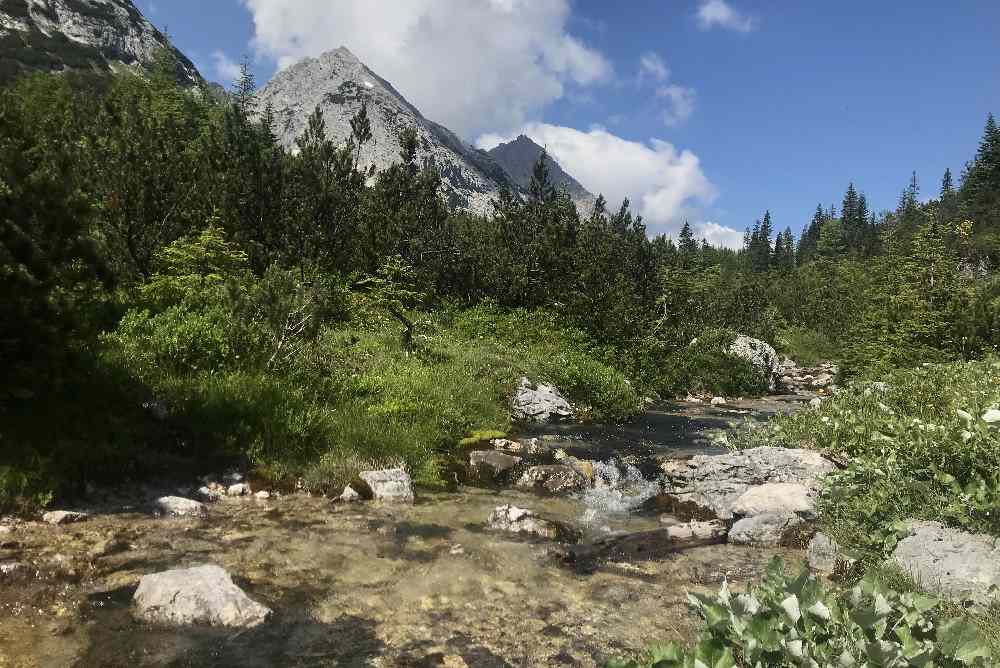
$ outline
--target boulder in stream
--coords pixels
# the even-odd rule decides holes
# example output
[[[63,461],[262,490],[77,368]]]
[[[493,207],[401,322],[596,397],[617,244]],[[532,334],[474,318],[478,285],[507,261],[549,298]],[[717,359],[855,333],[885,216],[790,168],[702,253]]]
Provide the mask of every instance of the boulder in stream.
[[[625,561],[661,558],[676,550],[724,543],[728,532],[725,524],[719,521],[708,521],[674,525],[655,530],[612,535],[589,544],[573,546],[562,555],[563,560],[585,568],[601,561]]]
[[[154,514],[176,517],[196,517],[201,518],[207,516],[207,509],[205,505],[197,501],[181,497],[173,496],[167,496],[156,499],[153,503]]]
[[[172,570],[143,576],[133,597],[137,616],[146,621],[160,624],[185,625],[198,624],[234,628],[252,628],[264,622],[271,613],[270,609],[249,598],[232,580],[231,576],[223,569],[214,565],[202,565],[190,568]]]
[[[519,508],[509,504],[495,508],[488,521],[488,528],[492,530],[518,534],[564,542],[573,542],[579,539],[579,534],[567,525],[538,517],[530,510]]]
[[[797,483],[811,489],[817,489],[820,477],[837,469],[834,464],[812,450],[761,447],[722,455],[698,455],[688,460],[666,462],[663,466],[666,495],[680,505],[688,504],[713,514],[720,519],[732,519],[734,503],[752,487],[769,483]]]
[[[515,421],[526,422],[546,423],[567,420],[573,416],[572,408],[569,403],[554,386],[541,383],[532,383],[528,378],[522,378],[513,400],[512,407],[512,413]]]
[[[534,466],[526,470],[515,485],[519,487],[553,495],[567,494],[583,490],[589,487],[589,481],[579,472],[571,466],[562,464]]]
[[[908,536],[899,541],[892,555],[892,560],[920,586],[935,594],[959,603],[969,603],[980,608],[985,608],[995,601],[1000,601],[1000,538],[973,534],[947,527],[937,522],[915,521],[910,523]]]
[[[370,488],[372,497],[376,500],[391,503],[402,503],[411,504],[415,501],[411,478],[406,471],[401,468],[392,469],[368,471],[360,473],[360,479]]]
[[[46,512],[42,517],[43,522],[54,525],[61,525],[80,522],[88,519],[88,513],[58,510]]]

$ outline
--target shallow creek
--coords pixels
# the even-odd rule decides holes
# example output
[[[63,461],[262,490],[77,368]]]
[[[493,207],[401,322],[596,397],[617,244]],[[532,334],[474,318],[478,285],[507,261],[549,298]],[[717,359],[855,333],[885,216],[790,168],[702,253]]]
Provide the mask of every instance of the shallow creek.
[[[649,484],[635,474],[617,490],[590,492],[577,498],[544,498],[512,489],[488,490],[467,487],[450,494],[421,494],[412,508],[371,504],[333,505],[328,500],[296,494],[268,500],[228,500],[211,506],[208,520],[154,518],[135,509],[98,512],[86,522],[59,527],[29,522],[0,537],[0,564],[18,562],[24,567],[0,578],[0,666],[468,666],[598,666],[613,657],[634,655],[655,640],[688,640],[699,622],[687,610],[686,591],[714,591],[725,577],[737,588],[756,578],[776,553],[795,563],[802,553],[724,545],[681,550],[661,560],[604,564],[586,575],[560,565],[549,543],[518,540],[482,529],[494,506],[510,503],[577,526],[590,538],[612,531],[638,531],[661,526],[657,512],[639,510]],[[576,456],[600,460],[641,450],[659,460],[715,451],[711,435],[746,419],[765,420],[778,411],[794,410],[801,399],[771,398],[723,406],[668,404],[658,406],[627,427],[562,426],[536,432]],[[215,563],[228,570],[251,597],[275,610],[272,618],[256,630],[238,632],[196,628],[155,628],[132,619],[130,598],[142,574],[201,563]]]

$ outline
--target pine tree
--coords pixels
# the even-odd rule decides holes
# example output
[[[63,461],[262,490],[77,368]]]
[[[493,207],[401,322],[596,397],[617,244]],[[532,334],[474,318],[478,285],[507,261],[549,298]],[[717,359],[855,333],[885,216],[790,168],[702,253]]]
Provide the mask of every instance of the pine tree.
[[[991,113],[987,119],[980,145],[975,158],[966,168],[960,193],[960,216],[974,222],[971,244],[975,255],[982,259],[990,260],[994,263],[1000,263],[1000,130],[994,117]]]
[[[236,107],[245,119],[253,117],[256,111],[256,82],[255,77],[250,68],[248,60],[244,59],[240,66],[240,73],[237,78],[233,83],[232,90],[232,96]]]
[[[800,239],[797,250],[797,262],[800,266],[806,263],[815,256],[817,244],[819,239],[821,227],[826,217],[821,204],[818,204],[811,220]]]

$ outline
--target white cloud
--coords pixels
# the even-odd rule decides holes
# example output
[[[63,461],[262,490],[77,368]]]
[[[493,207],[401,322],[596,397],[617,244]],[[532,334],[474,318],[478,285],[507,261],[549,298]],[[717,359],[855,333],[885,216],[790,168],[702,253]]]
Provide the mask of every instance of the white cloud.
[[[694,89],[677,85],[670,85],[659,88],[656,95],[667,102],[667,107],[662,113],[662,121],[669,127],[673,127],[681,124],[689,118],[694,112],[696,94]]]
[[[231,59],[221,50],[216,50],[211,54],[212,62],[212,69],[218,82],[227,85],[227,86],[238,79],[241,74],[241,65]]]
[[[676,234],[686,218],[699,216],[700,208],[709,204],[717,198],[717,189],[703,173],[698,156],[687,150],[678,151],[671,143],[656,139],[644,143],[623,139],[597,125],[586,132],[571,128],[541,123],[529,123],[519,131],[547,149],[559,164],[592,192],[604,194],[611,208],[616,208],[625,197],[631,201],[632,209],[643,216],[651,232]],[[492,134],[481,137],[476,144],[483,148],[490,148],[513,137]],[[706,228],[706,237],[711,234],[720,239],[725,236],[720,225],[718,230]]]
[[[755,18],[740,13],[724,0],[702,0],[696,15],[699,26],[702,30],[708,30],[716,27],[746,33],[755,30],[758,22]]]
[[[259,56],[275,60],[283,68],[306,56],[315,56],[344,44],[377,73],[394,84],[425,115],[465,136],[496,129],[506,131],[517,127],[566,94],[567,87],[588,86],[611,79],[612,67],[604,56],[567,31],[571,0],[320,0],[240,0],[252,12],[255,25],[254,46]]]
[[[646,52],[640,57],[639,76],[640,85],[647,76],[657,81],[665,81],[670,75],[670,71],[663,59],[659,55],[654,52]]]
[[[693,225],[693,231],[697,239],[706,239],[711,245],[735,249],[742,248],[744,239],[744,232],[733,228],[727,227],[711,221],[707,221]]]

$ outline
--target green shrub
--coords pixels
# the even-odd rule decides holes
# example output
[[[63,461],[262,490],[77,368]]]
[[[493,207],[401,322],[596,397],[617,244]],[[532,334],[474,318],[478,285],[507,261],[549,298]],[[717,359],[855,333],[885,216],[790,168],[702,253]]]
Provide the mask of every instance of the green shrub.
[[[826,333],[813,329],[793,326],[786,328],[780,332],[775,341],[775,347],[781,353],[788,356],[801,366],[813,366],[824,361],[837,360],[840,356],[840,350],[834,341]]]
[[[838,666],[846,668],[854,666],[923,666],[952,667],[993,665],[992,650],[973,619],[954,612],[938,599],[918,593],[900,593],[884,585],[876,578],[869,576],[850,589],[827,588],[806,570],[796,578],[785,574],[783,562],[775,559],[762,583],[743,594],[732,593],[725,583],[717,596],[689,595],[690,604],[707,625],[690,651],[675,644],[654,647],[641,662],[611,662],[610,668],[702,668]]]
[[[728,396],[759,395],[768,390],[768,380],[747,361],[730,355],[728,350],[737,335],[730,330],[713,329],[705,332],[689,345],[668,357],[664,364],[661,377],[661,389],[664,393],[675,394],[687,392]]]

